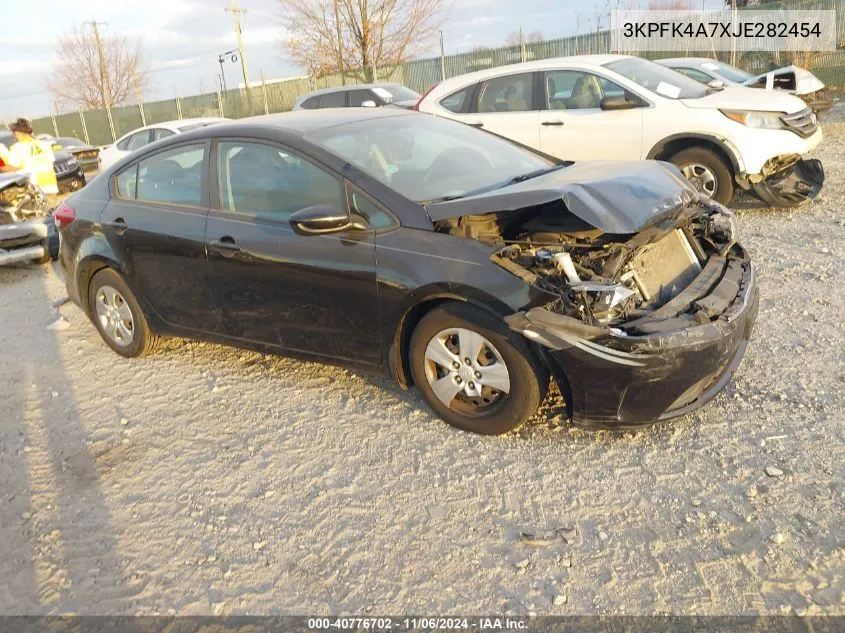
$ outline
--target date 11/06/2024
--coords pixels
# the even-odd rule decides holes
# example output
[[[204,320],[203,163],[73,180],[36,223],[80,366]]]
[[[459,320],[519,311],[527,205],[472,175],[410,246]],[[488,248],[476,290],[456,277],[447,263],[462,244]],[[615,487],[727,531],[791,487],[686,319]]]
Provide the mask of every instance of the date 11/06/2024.
[[[389,630],[402,631],[472,630],[489,631],[518,631],[526,629],[528,625],[528,618],[496,617],[479,617],[473,618],[441,617],[392,618],[386,617],[336,617],[332,618],[308,618],[308,628],[316,630],[355,630],[368,629],[376,631],[385,631]]]

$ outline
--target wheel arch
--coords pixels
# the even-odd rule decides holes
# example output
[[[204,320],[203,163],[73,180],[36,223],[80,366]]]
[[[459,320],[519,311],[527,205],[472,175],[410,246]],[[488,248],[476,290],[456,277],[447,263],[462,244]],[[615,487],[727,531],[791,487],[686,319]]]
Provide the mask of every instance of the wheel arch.
[[[437,307],[445,303],[453,301],[470,305],[480,309],[497,318],[502,319],[509,311],[502,309],[495,299],[490,297],[489,302],[479,297],[472,297],[452,292],[438,292],[434,294],[428,294],[420,297],[404,310],[395,327],[388,352],[388,361],[390,373],[397,381],[403,390],[413,386],[413,380],[411,376],[409,352],[411,337],[416,326],[424,316]]]
[[[684,133],[667,137],[656,143],[646,155],[646,159],[666,160],[683,150],[695,147],[700,147],[712,150],[722,159],[729,168],[735,181],[739,182],[740,178],[744,171],[744,166],[737,152],[728,141],[706,134]]]

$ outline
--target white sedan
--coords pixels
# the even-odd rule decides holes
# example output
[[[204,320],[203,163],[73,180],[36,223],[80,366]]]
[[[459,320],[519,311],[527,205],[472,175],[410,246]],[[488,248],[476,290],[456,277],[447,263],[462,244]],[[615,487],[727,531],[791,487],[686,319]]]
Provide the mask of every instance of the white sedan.
[[[205,117],[168,121],[154,124],[134,130],[124,135],[113,144],[103,147],[100,153],[101,169],[105,169],[118,161],[131,152],[151,143],[176,134],[182,133],[228,119],[219,117]]]

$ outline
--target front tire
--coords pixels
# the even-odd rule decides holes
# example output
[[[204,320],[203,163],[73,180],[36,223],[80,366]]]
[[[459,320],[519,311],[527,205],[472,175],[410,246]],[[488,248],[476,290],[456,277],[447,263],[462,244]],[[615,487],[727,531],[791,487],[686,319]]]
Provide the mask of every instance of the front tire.
[[[89,315],[104,341],[117,353],[127,358],[143,356],[153,351],[157,346],[160,339],[150,328],[143,312],[128,286],[119,274],[111,269],[105,268],[95,274],[90,283],[88,297]]]
[[[675,165],[699,192],[726,206],[731,200],[734,192],[733,176],[729,167],[714,151],[701,147],[693,147],[681,151],[669,158],[669,162]]]
[[[548,391],[549,374],[530,349],[527,342],[521,336],[507,328],[501,320],[477,308],[464,304],[451,302],[434,309],[424,316],[414,330],[409,349],[411,374],[428,405],[447,423],[461,429],[485,435],[503,434],[521,426],[535,413]]]

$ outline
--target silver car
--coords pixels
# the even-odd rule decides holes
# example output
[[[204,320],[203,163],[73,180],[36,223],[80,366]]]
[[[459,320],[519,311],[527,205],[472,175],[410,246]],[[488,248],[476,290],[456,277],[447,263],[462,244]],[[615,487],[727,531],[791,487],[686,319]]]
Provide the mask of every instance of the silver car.
[[[316,91],[300,96],[295,103],[294,110],[326,108],[351,107],[370,107],[389,106],[410,109],[414,107],[421,98],[420,94],[402,85],[391,83],[383,84],[363,84],[329,88]]]

